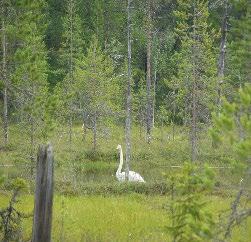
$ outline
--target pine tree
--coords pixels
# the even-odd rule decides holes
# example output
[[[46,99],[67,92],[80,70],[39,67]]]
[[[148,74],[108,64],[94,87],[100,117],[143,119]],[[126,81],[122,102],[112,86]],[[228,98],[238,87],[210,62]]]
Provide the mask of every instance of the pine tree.
[[[208,5],[207,1],[198,0],[194,1],[178,0],[178,7],[175,13],[177,20],[176,32],[180,43],[180,51],[175,55],[178,66],[178,74],[173,88],[178,88],[179,94],[183,101],[184,106],[190,125],[191,157],[192,161],[197,160],[198,150],[198,135],[199,129],[198,125],[199,121],[205,122],[209,119],[210,111],[209,107],[215,98],[214,97],[216,68],[215,59],[212,53],[212,39],[209,32],[208,19]]]
[[[228,71],[229,77],[235,87],[240,87],[246,82],[251,82],[250,59],[251,61],[251,4],[249,0],[245,0],[240,2],[234,0],[233,7],[236,12],[235,16],[230,19],[231,27],[230,31],[230,35],[231,39],[230,40],[229,55],[228,60],[229,58],[229,67]]]
[[[63,24],[64,30],[63,34],[62,47],[61,51],[62,53],[63,66],[65,71],[65,77],[63,83],[63,95],[66,97],[65,102],[66,113],[66,118],[68,122],[69,130],[69,141],[71,147],[72,139],[72,133],[73,119],[74,111],[72,110],[73,106],[73,102],[74,102],[72,93],[73,91],[73,87],[75,82],[73,74],[76,68],[76,61],[80,58],[83,53],[83,42],[81,38],[82,31],[81,26],[81,21],[77,11],[78,7],[76,0],[69,0],[66,6],[66,15],[63,20]]]
[[[9,55],[10,49],[9,51],[10,42],[8,46],[8,28],[11,24],[11,20],[10,13],[13,7],[10,1],[8,0],[3,0],[1,3],[1,12],[0,16],[1,22],[1,40],[2,46],[1,44],[2,60],[1,73],[1,77],[0,79],[3,85],[3,121],[4,145],[6,146],[8,143],[9,134],[8,119],[8,108],[9,100],[8,102],[9,82]]]
[[[235,172],[239,170],[241,181],[239,185],[240,187],[236,197],[231,206],[231,212],[227,220],[224,232],[223,234],[219,234],[218,237],[222,237],[224,241],[229,239],[235,226],[247,220],[251,215],[251,209],[248,205],[242,206],[246,203],[240,202],[245,192],[249,193],[248,190],[251,179],[251,164],[250,160],[251,154],[251,117],[250,113],[251,107],[251,85],[248,83],[239,89],[239,92],[236,96],[234,101],[229,102],[225,99],[223,103],[221,111],[219,115],[214,114],[213,119],[214,126],[211,131],[211,135],[215,142],[222,144],[224,141],[234,152],[234,158],[230,164],[235,167]],[[243,135],[238,135],[240,128]]]
[[[185,164],[182,170],[182,173],[178,175],[176,174],[171,177],[171,188],[170,217],[171,225],[167,228],[172,236],[172,242],[187,242],[192,241],[196,242],[209,241],[213,238],[214,224],[212,213],[206,209],[207,203],[205,197],[206,197],[205,193],[211,190],[213,183],[213,173],[205,167],[203,168],[198,168],[191,164]]]
[[[76,81],[76,85],[74,85],[74,91],[78,100],[81,105],[81,112],[85,112],[89,117],[91,124],[91,128],[93,131],[93,150],[96,151],[97,147],[97,139],[98,125],[104,116],[111,115],[116,108],[118,99],[120,93],[118,84],[116,76],[114,75],[114,71],[113,64],[110,58],[105,55],[101,49],[98,43],[98,39],[94,36],[90,46],[87,51],[87,54],[82,60],[78,62],[74,77]]]
[[[20,12],[18,16],[18,20],[16,28],[16,31],[18,39],[18,47],[15,53],[15,57],[16,67],[12,77],[14,82],[15,94],[15,100],[19,108],[18,112],[23,118],[22,120],[30,136],[30,158],[33,163],[35,160],[35,148],[36,140],[43,124],[45,107],[47,96],[47,55],[44,42],[44,33],[46,24],[43,10],[45,7],[45,3],[43,0],[23,1],[17,1],[17,6]]]

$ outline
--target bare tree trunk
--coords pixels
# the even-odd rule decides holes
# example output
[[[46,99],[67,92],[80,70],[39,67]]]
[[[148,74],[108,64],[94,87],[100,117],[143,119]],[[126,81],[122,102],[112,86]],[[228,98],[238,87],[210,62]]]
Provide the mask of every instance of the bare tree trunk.
[[[31,127],[30,132],[30,155],[31,167],[30,171],[31,173],[31,177],[33,176],[34,166],[33,168],[35,161],[35,129],[34,118],[31,113],[30,119],[30,123]]]
[[[125,177],[126,180],[129,180],[129,168],[131,156],[131,98],[132,100],[131,93],[131,83],[132,79],[131,68],[131,0],[128,0],[127,11],[127,22],[128,52],[128,70],[127,87],[127,91],[126,96],[127,94],[126,101],[126,119],[125,130],[126,148]]]
[[[217,103],[218,113],[219,113],[221,106],[221,97],[222,93],[221,86],[224,81],[225,62],[226,48],[227,34],[227,30],[228,12],[228,0],[225,0],[225,4],[224,8],[225,8],[224,14],[222,20],[221,33],[220,52],[218,63],[218,78],[217,95],[218,93],[217,99]]]
[[[157,74],[157,60],[155,60],[155,64],[154,75],[153,90],[153,97],[152,112],[152,127],[154,127],[155,121],[155,111],[156,95],[156,90]]]
[[[109,6],[107,6],[107,2],[105,0],[104,2],[104,48],[107,49],[108,44],[110,24],[110,20],[109,11],[108,13]]]
[[[193,40],[194,42],[192,48],[192,69],[193,74],[192,87],[192,94],[191,92],[192,98],[191,123],[191,158],[193,162],[196,161],[197,157],[197,92],[196,94],[197,90],[196,82],[197,78],[196,73],[196,43],[195,45],[196,39],[196,35],[195,20],[196,16],[195,11],[195,7],[194,10],[194,14],[193,19],[194,17],[193,30]]]
[[[87,128],[86,127],[84,118],[83,117],[82,131],[82,141],[85,141],[86,140]]]
[[[30,153],[30,157],[32,164],[35,160],[34,152],[35,142],[35,137],[34,139],[35,134],[34,119],[32,116],[30,119],[31,125],[30,140],[31,149],[29,150],[31,150]]]
[[[7,89],[8,91],[7,72],[7,47],[6,34],[4,14],[4,6],[2,6],[3,10],[2,23],[2,52],[3,50],[2,59],[2,76],[4,85],[3,100],[4,103],[3,104],[4,108],[3,113],[3,122],[4,140],[4,145],[6,146],[8,143],[8,96]]]
[[[97,145],[97,113],[95,110],[93,125],[93,150],[96,151]]]
[[[157,38],[157,31],[155,32],[154,41],[154,70],[153,87],[153,94],[152,111],[152,127],[154,127],[155,123],[155,113],[156,97],[156,93],[157,77],[157,73],[158,67],[157,69],[158,63],[159,54],[158,50],[159,46]]]
[[[52,217],[53,199],[54,177],[54,159],[53,155],[52,146],[49,144],[45,146],[41,146],[38,152],[37,165],[36,186],[34,206],[33,226],[32,231],[32,242],[50,242],[51,240]]]
[[[195,161],[197,157],[197,114],[196,97],[196,90],[195,83],[193,82],[192,99],[192,115],[191,132],[191,145],[192,151],[191,149],[192,154],[191,155],[192,161]]]
[[[69,117],[69,138],[70,148],[72,145],[72,128],[73,124],[72,117]]]
[[[151,83],[151,54],[152,42],[151,23],[151,0],[148,0],[148,4],[147,29],[147,76],[146,80],[147,92],[147,133],[147,142],[150,143],[151,141],[151,137],[152,119],[152,102]]]
[[[172,136],[174,142],[175,139],[175,123],[176,109],[176,101],[175,92],[173,92],[174,96],[173,103],[173,111],[172,126]]]
[[[73,81],[73,5],[72,0],[70,0],[70,50],[69,65],[70,83],[70,89],[71,89]],[[71,111],[70,112],[71,117],[70,115],[69,120],[69,138],[70,148],[71,150],[72,144],[72,122],[73,124],[72,119],[72,103],[70,100],[69,107]]]

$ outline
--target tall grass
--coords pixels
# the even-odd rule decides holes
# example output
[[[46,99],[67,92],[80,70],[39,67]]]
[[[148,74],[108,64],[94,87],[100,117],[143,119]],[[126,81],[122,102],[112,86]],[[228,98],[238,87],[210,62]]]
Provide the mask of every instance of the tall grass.
[[[116,181],[115,174],[119,162],[116,146],[120,143],[125,149],[124,142],[124,131],[123,127],[114,126],[110,128],[109,134],[105,136],[99,135],[97,152],[92,152],[92,134],[89,129],[85,141],[82,140],[82,132],[81,125],[75,125],[73,131],[73,138],[71,150],[69,146],[67,131],[66,127],[59,127],[50,134],[50,139],[54,147],[56,179],[72,180],[78,178],[79,182],[95,182],[100,183]],[[175,136],[173,140],[171,127],[153,128],[153,137],[151,145],[148,145],[145,140],[145,134],[139,132],[139,127],[133,127],[132,134],[132,157],[130,169],[139,172],[147,182],[163,182],[165,179],[162,174],[164,173],[169,174],[169,173],[178,172],[179,168],[172,168],[171,165],[181,165],[185,162],[190,160],[190,151],[187,130],[183,127],[176,127]],[[9,149],[0,152],[0,164],[14,164],[18,166],[18,169],[4,168],[10,176],[27,175],[27,168],[30,164],[29,155],[29,138],[27,133],[20,127],[13,124],[10,128],[10,140]],[[211,147],[211,140],[207,133],[201,133],[201,146],[199,157],[201,163],[207,162],[214,166],[225,166],[232,158],[231,152],[228,148],[223,146],[213,150]],[[218,172],[221,176],[233,178],[230,170],[219,170]],[[27,167],[23,167],[24,163]]]
[[[166,226],[170,225],[168,211],[166,207],[169,201],[168,197],[162,196],[147,196],[133,193],[129,195],[111,196],[54,196],[53,218],[52,235],[53,241],[117,241],[157,241],[171,241]],[[219,220],[218,216],[221,212],[226,210],[230,207],[231,199],[227,198],[221,198],[210,195],[210,201],[208,209],[214,211],[215,217],[215,221]],[[246,223],[236,228],[233,232],[232,242],[249,242],[251,235],[251,218]],[[33,196],[27,195],[21,197],[20,201],[16,207],[20,212],[31,213],[33,209]],[[32,224],[32,218],[23,219],[23,228],[24,240],[30,240]],[[9,198],[8,195],[0,194],[0,209],[6,206]]]

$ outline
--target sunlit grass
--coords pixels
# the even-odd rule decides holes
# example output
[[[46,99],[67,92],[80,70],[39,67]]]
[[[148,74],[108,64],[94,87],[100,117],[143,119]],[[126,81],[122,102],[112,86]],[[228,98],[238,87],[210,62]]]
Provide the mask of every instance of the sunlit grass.
[[[169,219],[170,214],[168,210],[164,208],[168,203],[170,199],[166,196],[146,196],[133,193],[129,195],[115,196],[61,196],[57,195],[54,197],[53,218],[53,224],[52,231],[53,241],[146,241],[171,241],[166,228],[170,223]],[[218,219],[218,215],[230,208],[232,199],[210,196],[208,199],[208,209],[214,213],[216,222]],[[251,235],[251,220],[249,219],[245,224],[233,230],[232,242],[240,241],[244,242],[248,242]],[[33,196],[27,195],[21,197],[20,201],[17,206],[18,210],[27,213],[32,213],[33,207]],[[29,239],[31,235],[32,225],[32,217],[23,221],[23,229],[24,239]],[[1,194],[0,197],[0,209],[6,206],[8,202],[9,196]]]

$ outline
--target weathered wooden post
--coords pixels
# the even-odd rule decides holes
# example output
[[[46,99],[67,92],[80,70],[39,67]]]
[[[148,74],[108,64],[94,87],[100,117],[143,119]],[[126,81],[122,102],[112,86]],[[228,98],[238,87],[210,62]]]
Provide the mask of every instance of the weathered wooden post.
[[[37,164],[36,185],[34,207],[33,227],[32,238],[32,242],[50,242],[51,240],[52,213],[53,197],[53,161],[54,161],[52,148],[51,143],[47,145],[43,145],[39,147],[37,159]]]

